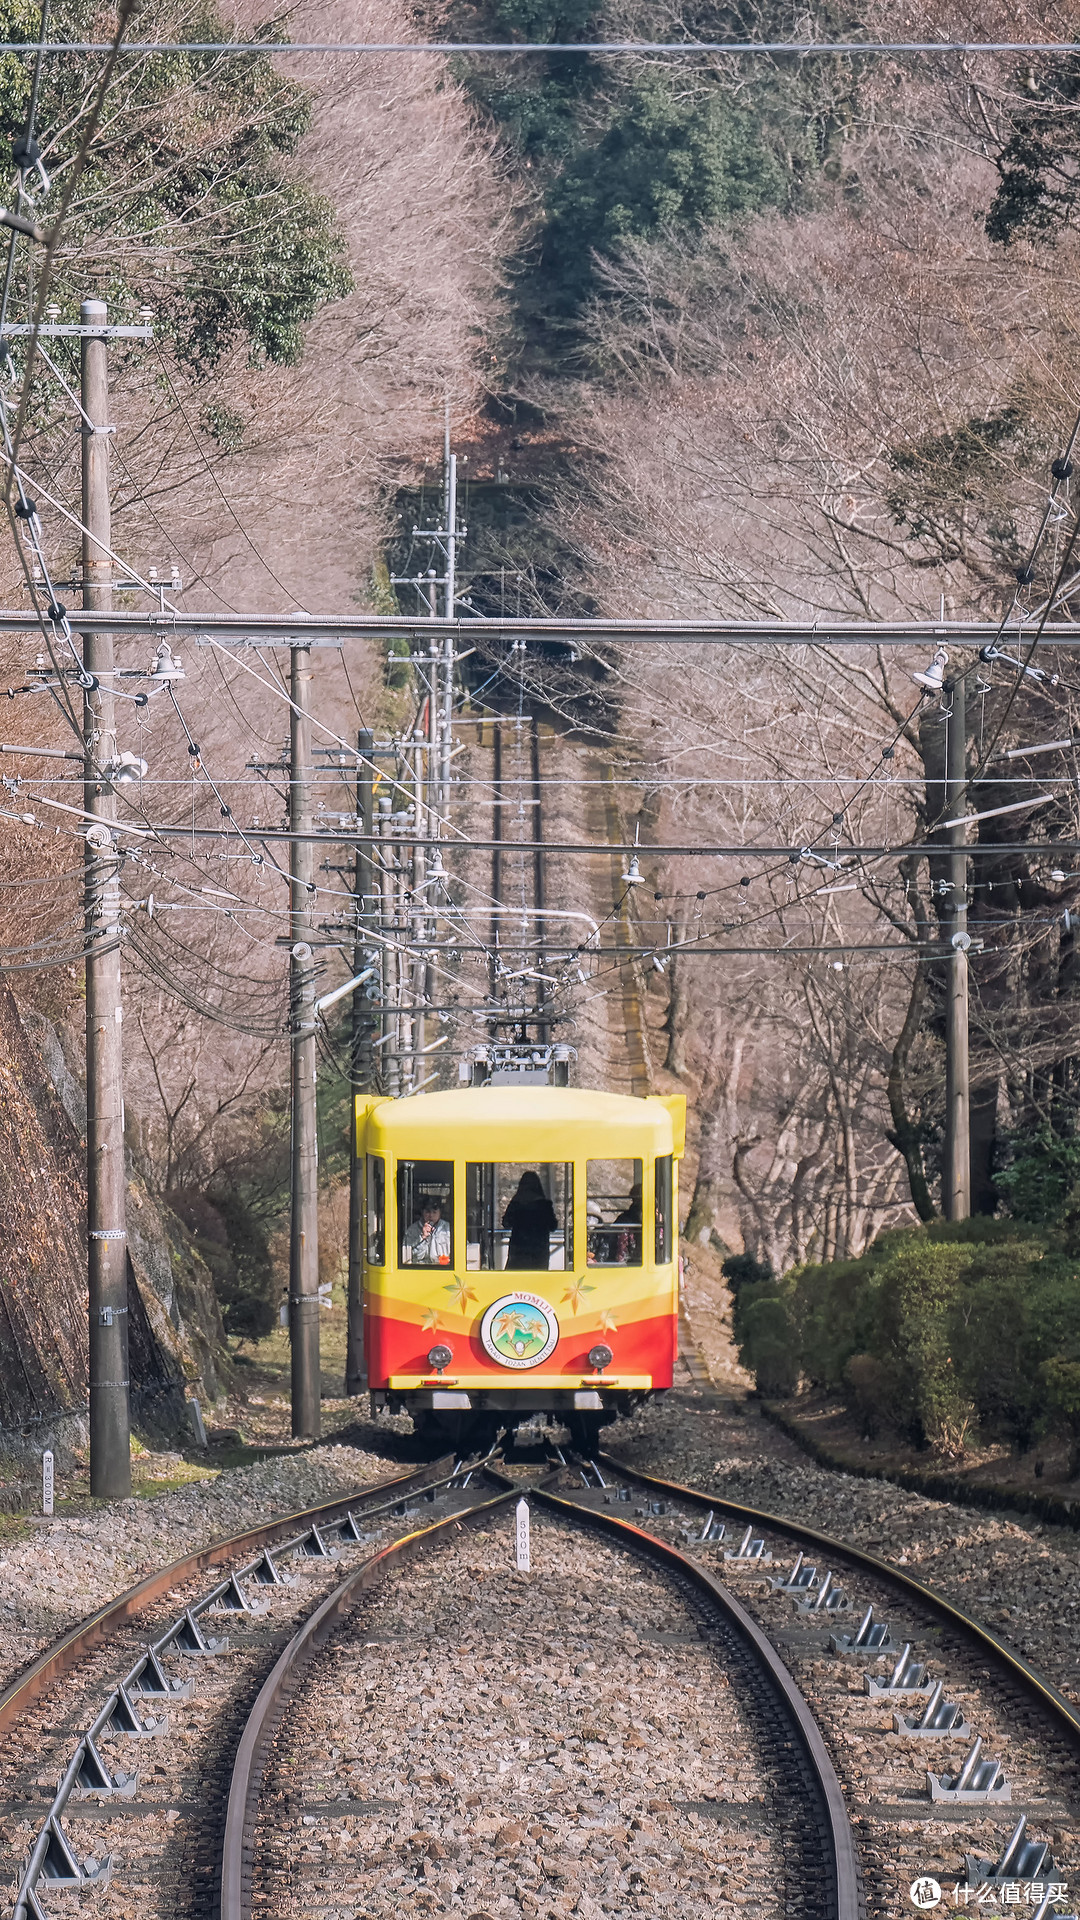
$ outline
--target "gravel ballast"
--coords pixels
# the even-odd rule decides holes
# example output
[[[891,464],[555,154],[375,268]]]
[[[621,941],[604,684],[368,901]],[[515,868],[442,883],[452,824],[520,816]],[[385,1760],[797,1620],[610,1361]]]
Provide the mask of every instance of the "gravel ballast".
[[[316,1505],[405,1470],[378,1456],[341,1445],[328,1445],[223,1471],[218,1475],[151,1498],[133,1498],[78,1515],[58,1515],[48,1521],[35,1521],[29,1537],[19,1537],[0,1547],[0,1688],[26,1667],[36,1655],[102,1604],[147,1574],[211,1542],[273,1518]]]
[[[778,1796],[739,1690],[670,1581],[629,1554],[533,1510],[531,1573],[515,1571],[512,1511],[392,1573],[324,1654],[285,1716],[264,1781],[253,1877],[253,1914],[260,1920],[445,1913],[547,1917],[643,1914],[760,1916],[801,1912],[801,1854],[785,1833],[793,1809]]]
[[[1080,1608],[1080,1536],[1075,1531],[931,1499],[883,1481],[865,1480],[818,1466],[745,1401],[710,1408],[682,1394],[651,1405],[634,1418],[604,1429],[603,1444],[629,1465],[809,1525],[872,1552],[926,1581],[1018,1649],[1068,1697],[1080,1704],[1080,1646],[1076,1640]]]

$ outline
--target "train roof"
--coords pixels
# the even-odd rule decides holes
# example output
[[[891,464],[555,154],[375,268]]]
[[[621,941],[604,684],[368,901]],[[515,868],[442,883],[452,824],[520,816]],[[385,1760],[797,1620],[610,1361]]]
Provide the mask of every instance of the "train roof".
[[[635,1097],[564,1087],[498,1085],[425,1093],[395,1099],[361,1096],[357,1099],[357,1119],[371,1148],[382,1146],[400,1156],[446,1158],[455,1153],[493,1160],[564,1160],[583,1155],[605,1158],[682,1154],[685,1131],[685,1097],[680,1095]]]

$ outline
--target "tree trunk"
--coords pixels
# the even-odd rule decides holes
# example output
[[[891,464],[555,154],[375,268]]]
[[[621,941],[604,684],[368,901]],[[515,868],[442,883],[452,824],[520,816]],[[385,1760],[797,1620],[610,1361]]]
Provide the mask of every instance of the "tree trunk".
[[[917,962],[904,1023],[892,1053],[887,1084],[887,1094],[893,1126],[886,1136],[905,1161],[912,1202],[921,1220],[925,1222],[935,1218],[935,1210],[930,1194],[924,1165],[919,1126],[911,1120],[906,1103],[906,1070],[912,1044],[921,1024],[926,988],[924,968],[921,962]]]
[[[723,1179],[719,1163],[724,1129],[723,1110],[714,1090],[703,1108],[699,1139],[699,1152],[697,1176],[684,1229],[684,1237],[691,1243],[708,1244],[715,1228],[715,1222],[723,1197]]]
[[[702,1085],[701,1120],[698,1147],[697,1175],[683,1235],[690,1243],[705,1244],[720,1241],[715,1229],[718,1213],[729,1191],[730,1169],[725,1163],[725,1140],[734,1143],[737,1120],[735,1102],[743,1055],[744,1039],[735,1041],[722,1095],[719,1071],[714,1072]]]
[[[993,1167],[997,1136],[998,1083],[995,1078],[972,1086],[970,1101],[971,1195],[972,1214],[991,1215],[997,1210],[998,1198],[993,1179]]]
[[[689,1001],[685,963],[681,957],[674,957],[669,964],[669,998],[664,1030],[668,1041],[664,1066],[666,1070],[683,1078],[687,1071],[686,1048],[686,1035],[689,1016]],[[685,925],[680,925],[675,931],[675,937],[679,942],[685,938]]]

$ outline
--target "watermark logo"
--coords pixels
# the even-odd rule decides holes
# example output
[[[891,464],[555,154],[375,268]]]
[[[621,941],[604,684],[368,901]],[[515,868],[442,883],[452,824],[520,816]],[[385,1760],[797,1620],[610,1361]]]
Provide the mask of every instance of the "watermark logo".
[[[1041,1908],[1044,1900],[1054,1903],[1068,1899],[1068,1887],[1066,1882],[1018,1881],[1002,1881],[958,1882],[946,1890],[930,1875],[922,1875],[910,1884],[909,1895],[912,1906],[919,1911],[932,1911],[944,1902],[947,1910],[972,1909],[987,1916],[1005,1914],[1022,1906]],[[1075,1911],[1065,1920],[1075,1920]]]
[[[942,1900],[942,1888],[936,1880],[928,1876],[922,1876],[911,1883],[909,1890],[909,1896],[914,1907],[921,1911],[927,1911],[937,1907]]]

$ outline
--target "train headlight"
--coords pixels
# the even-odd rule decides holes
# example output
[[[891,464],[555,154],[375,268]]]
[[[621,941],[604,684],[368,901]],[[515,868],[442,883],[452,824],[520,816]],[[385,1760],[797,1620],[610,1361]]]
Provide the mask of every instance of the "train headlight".
[[[588,1351],[588,1364],[600,1374],[613,1362],[613,1353],[609,1346],[602,1344],[598,1344]]]
[[[453,1351],[446,1345],[440,1344],[432,1347],[426,1355],[429,1364],[440,1376],[453,1359]]]

